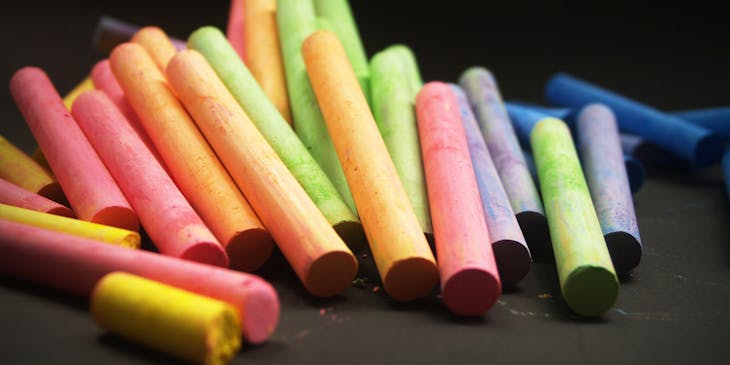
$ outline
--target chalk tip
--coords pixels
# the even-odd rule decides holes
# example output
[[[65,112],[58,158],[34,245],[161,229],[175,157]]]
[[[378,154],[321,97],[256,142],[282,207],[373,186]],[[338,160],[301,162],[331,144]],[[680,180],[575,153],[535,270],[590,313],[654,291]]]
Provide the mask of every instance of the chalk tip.
[[[616,273],[620,275],[626,274],[639,265],[642,255],[642,246],[640,241],[633,235],[627,232],[621,231],[608,233],[604,236]]]
[[[337,223],[332,227],[352,251],[359,251],[365,247],[367,243],[367,239],[361,223],[355,220],[350,220]]]
[[[350,250],[339,250],[329,252],[315,259],[311,264],[307,275],[304,279],[304,285],[310,293],[318,297],[330,297],[338,294],[350,287],[358,269],[358,264],[357,260]]]
[[[184,250],[180,256],[181,259],[227,268],[229,265],[229,260],[227,255],[222,246],[218,242],[212,241],[201,241],[190,245],[189,247]]]
[[[506,239],[494,242],[493,241],[492,246],[502,285],[509,286],[516,284],[526,276],[529,271],[532,259],[528,247],[523,243],[513,240]]]
[[[417,256],[411,257],[395,262],[385,274],[383,280],[383,285],[385,290],[393,300],[404,302],[413,300],[427,296],[433,289],[439,281],[438,272],[438,268],[434,260],[424,257]]]
[[[553,254],[547,219],[543,213],[535,211],[523,211],[516,214],[516,218],[526,241],[533,258],[543,260],[549,260]]]
[[[205,343],[207,348],[203,361],[206,364],[214,365],[215,364],[228,364],[240,349],[241,345],[240,318],[234,308],[226,304],[218,313],[211,326],[207,328]]]
[[[586,265],[577,268],[570,273],[565,280],[562,287],[563,297],[570,308],[577,314],[583,316],[600,316],[613,306],[618,296],[618,280],[616,274],[611,270],[605,267],[599,266],[590,266]]]
[[[482,315],[495,304],[501,292],[500,279],[488,271],[481,268],[466,268],[451,276],[443,285],[442,290],[442,297],[445,305],[452,313],[463,316],[477,316]]]
[[[273,252],[274,242],[270,234],[267,230],[260,228],[253,228],[239,232],[230,238],[225,245],[225,248],[229,258],[231,269],[247,272],[252,272],[258,269],[266,262]]]
[[[247,280],[244,284],[247,288],[247,293],[245,301],[240,309],[242,314],[241,319],[242,333],[244,338],[251,344],[260,344],[266,342],[274,332],[279,321],[280,309],[280,302],[276,291],[271,284],[260,278],[253,280]]]
[[[724,149],[723,141],[716,133],[709,133],[699,139],[694,148],[693,154],[696,164],[701,167],[707,167],[719,161],[722,157]]]
[[[139,221],[137,215],[131,208],[123,206],[109,206],[98,211],[90,220],[91,222],[119,228],[135,232],[139,231]]]

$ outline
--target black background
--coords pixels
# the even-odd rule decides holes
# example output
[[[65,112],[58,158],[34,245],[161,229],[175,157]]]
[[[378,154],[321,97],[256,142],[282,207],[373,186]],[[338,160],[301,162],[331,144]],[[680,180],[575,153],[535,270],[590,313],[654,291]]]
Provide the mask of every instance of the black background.
[[[234,363],[489,363],[497,364],[548,363],[725,363],[730,337],[730,237],[730,209],[718,166],[697,174],[650,169],[648,182],[634,198],[645,251],[643,261],[633,274],[623,280],[617,305],[600,319],[586,320],[574,317],[560,299],[554,264],[537,261],[522,284],[508,290],[483,318],[463,320],[449,315],[435,296],[409,304],[395,304],[382,292],[372,292],[378,283],[370,257],[361,258],[362,274],[370,279],[365,288],[353,287],[337,298],[319,300],[308,296],[278,253],[258,274],[271,281],[279,293],[282,304],[281,321],[272,339],[265,346],[245,346]],[[662,109],[682,109],[730,105],[730,17],[720,9],[695,2],[678,6],[655,6],[616,1],[593,4],[565,1],[443,2],[433,5],[416,2],[359,0],[351,2],[369,56],[394,42],[410,45],[418,57],[424,80],[455,81],[466,67],[480,64],[494,71],[505,98],[541,102],[544,82],[556,71],[566,71]],[[0,133],[30,153],[36,146],[6,87],[13,72],[27,64],[44,68],[62,95],[72,88],[103,55],[91,47],[91,36],[100,15],[105,14],[142,25],[157,25],[181,40],[200,25],[225,27],[229,2],[145,1],[28,1],[6,5],[0,11],[0,83]],[[86,299],[71,296],[3,276],[0,280],[0,364],[72,363],[85,364],[142,364],[175,362],[172,358],[130,344],[98,329],[88,314]]]

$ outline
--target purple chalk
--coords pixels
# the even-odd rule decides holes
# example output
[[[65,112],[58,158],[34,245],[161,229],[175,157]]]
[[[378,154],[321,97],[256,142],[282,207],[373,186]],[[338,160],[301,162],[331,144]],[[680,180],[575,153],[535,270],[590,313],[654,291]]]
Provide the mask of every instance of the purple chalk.
[[[465,91],[474,111],[482,133],[513,210],[532,253],[534,257],[550,257],[552,253],[548,226],[539,194],[525,161],[522,151],[507,113],[495,80],[489,71],[480,67],[472,67],[461,74],[460,85]]]
[[[576,126],[578,148],[586,180],[615,270],[619,274],[625,274],[637,266],[641,260],[642,246],[635,214],[633,202],[619,137],[619,133],[614,114],[608,107],[602,104],[589,104],[580,110],[577,117]]]
[[[472,164],[476,178],[487,225],[502,284],[506,286],[517,284],[528,273],[531,261],[530,253],[524,237],[487,147],[464,91],[459,86],[451,84],[451,86],[458,100],[460,112],[466,135]]]
[[[108,16],[101,16],[94,33],[92,40],[93,47],[102,52],[108,54],[119,44],[129,41],[132,37],[141,27],[137,25],[130,23]],[[175,38],[169,38],[177,50],[182,50],[186,49],[186,42]]]

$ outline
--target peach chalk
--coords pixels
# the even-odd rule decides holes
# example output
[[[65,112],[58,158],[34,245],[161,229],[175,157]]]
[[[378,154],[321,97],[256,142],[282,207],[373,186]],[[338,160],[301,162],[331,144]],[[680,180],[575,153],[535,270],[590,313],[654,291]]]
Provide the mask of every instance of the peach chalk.
[[[46,213],[69,217],[74,217],[73,212],[67,207],[56,202],[34,193],[0,178],[0,203],[24,208]]]
[[[458,102],[449,85],[439,82],[430,82],[424,86],[418,94],[416,100],[418,127],[434,232],[435,243],[441,277],[442,295],[445,305],[453,312],[460,315],[481,315],[495,303],[501,291],[501,283],[486,223],[462,121]]]
[[[245,19],[243,25],[245,42],[246,64],[254,77],[285,120],[292,126],[292,121],[287,90],[283,60],[280,47],[276,19],[276,0],[245,0],[243,14]]]
[[[221,266],[228,266],[228,259],[220,244],[186,200],[151,152],[145,146],[129,123],[106,95],[100,91],[90,91],[81,95],[73,105],[72,114],[136,211],[144,228],[161,253],[175,257]]]
[[[405,301],[427,296],[438,281],[438,270],[435,260],[374,120],[367,102],[342,46],[334,33],[326,31],[317,31],[307,38],[302,47],[302,52],[310,80],[349,185],[386,292],[396,300]]]
[[[43,229],[14,222],[0,220],[0,273],[79,295],[88,296],[99,279],[112,271],[123,271],[230,303],[236,308],[241,319],[241,331],[245,339],[254,344],[262,343],[270,337],[278,322],[280,307],[277,293],[270,284],[257,276],[199,263],[177,259],[143,250],[131,250],[89,239]]]
[[[205,136],[217,153],[272,234],[282,252],[307,289],[314,295],[323,297],[335,295],[348,288],[357,272],[357,260],[265,139],[226,88],[213,69],[197,51],[187,50],[176,55],[168,66],[167,73],[169,81]]]
[[[252,270],[262,264],[270,254],[273,244],[253,210],[195,124],[169,87],[164,75],[159,71],[150,57],[140,45],[127,43],[117,47],[112,53],[110,60],[113,72],[133,108],[168,169],[177,186],[210,229],[228,249],[232,266]]]
[[[25,67],[15,73],[10,82],[11,92],[33,135],[41,148],[78,219],[136,231],[140,227],[135,213],[72,116],[66,108],[50,80],[40,68]]]
[[[226,31],[226,37],[235,50],[236,52],[243,61],[247,61],[245,33],[245,8],[247,0],[231,0],[228,17],[228,21]]]
[[[147,51],[152,58],[159,69],[164,70],[170,59],[176,54],[177,50],[172,42],[165,32],[161,28],[153,26],[148,26],[142,28],[133,35],[130,41],[140,45]]]
[[[0,204],[0,219],[10,221],[26,224],[42,228],[92,239],[123,247],[135,249],[139,248],[141,239],[139,233],[119,228],[93,223],[72,218],[55,215],[3,204]]]
[[[51,172],[43,167],[36,161],[6,139],[0,134],[0,178],[4,179],[27,190],[58,202],[64,201],[64,195],[60,185]]]

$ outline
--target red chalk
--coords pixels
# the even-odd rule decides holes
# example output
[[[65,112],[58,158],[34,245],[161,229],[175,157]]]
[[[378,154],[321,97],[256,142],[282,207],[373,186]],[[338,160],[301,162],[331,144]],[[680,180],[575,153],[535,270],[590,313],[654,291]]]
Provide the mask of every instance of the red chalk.
[[[79,219],[135,231],[139,230],[139,224],[135,213],[115,182],[63,103],[61,98],[47,76],[41,69],[33,67],[25,67],[15,73],[10,82],[10,90],[33,135],[37,141],[76,215]]]
[[[193,262],[181,260],[146,251],[128,249],[84,238],[38,228],[18,223],[0,220],[0,273],[23,279],[64,291],[85,296],[90,295],[97,281],[110,272],[117,271],[127,272],[230,303],[240,312],[243,336],[251,343],[261,343],[267,340],[273,332],[278,321],[280,308],[277,294],[273,287],[258,276]]]
[[[92,90],[81,94],[73,104],[72,112],[79,125],[100,156],[136,211],[144,228],[161,253],[172,256],[220,266],[228,266],[228,258],[223,248],[193,209],[169,176],[126,119],[107,96],[101,91]]]
[[[74,214],[69,208],[49,199],[22,188],[3,179],[0,179],[0,203],[24,208],[51,214],[74,218]]]
[[[501,285],[481,204],[475,176],[473,170],[466,137],[461,118],[458,102],[449,85],[438,82],[432,82],[425,85],[417,96],[416,105],[419,134],[434,233],[437,256],[441,277],[443,301],[450,311],[460,315],[481,315],[495,303],[501,292]]]

